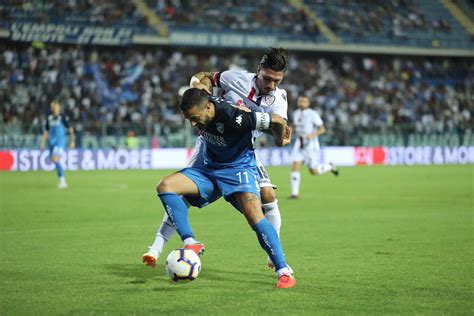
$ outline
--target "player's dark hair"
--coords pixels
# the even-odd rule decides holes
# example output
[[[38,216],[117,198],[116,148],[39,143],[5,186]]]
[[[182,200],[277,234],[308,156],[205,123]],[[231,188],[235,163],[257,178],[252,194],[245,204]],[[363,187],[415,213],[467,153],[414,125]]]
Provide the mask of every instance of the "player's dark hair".
[[[289,56],[289,51],[283,47],[277,48],[272,47],[267,49],[261,59],[258,67],[259,71],[262,68],[271,69],[275,71],[286,71],[287,67],[287,63]]]
[[[195,106],[202,106],[208,103],[209,98],[208,94],[201,90],[196,88],[191,88],[187,90],[186,90],[183,95],[181,101],[179,105],[180,108],[183,112],[190,109]]]

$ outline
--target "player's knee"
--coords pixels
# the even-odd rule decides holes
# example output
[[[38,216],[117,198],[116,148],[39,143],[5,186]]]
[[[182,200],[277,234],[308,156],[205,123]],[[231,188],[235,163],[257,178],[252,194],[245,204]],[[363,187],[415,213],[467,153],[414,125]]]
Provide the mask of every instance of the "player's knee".
[[[55,163],[57,163],[59,161],[59,157],[57,156],[51,156],[51,160]]]
[[[169,178],[168,177],[164,177],[166,178],[161,179],[158,184],[156,188],[157,193],[174,192],[172,191],[173,189],[172,184]]]
[[[309,171],[311,175],[316,176],[318,173],[316,168],[310,168]]]
[[[260,192],[262,204],[265,204],[274,202],[276,199],[276,195],[275,190],[271,187],[263,187]]]
[[[296,172],[300,170],[300,165],[297,163],[293,163],[292,166],[291,170],[294,172]]]

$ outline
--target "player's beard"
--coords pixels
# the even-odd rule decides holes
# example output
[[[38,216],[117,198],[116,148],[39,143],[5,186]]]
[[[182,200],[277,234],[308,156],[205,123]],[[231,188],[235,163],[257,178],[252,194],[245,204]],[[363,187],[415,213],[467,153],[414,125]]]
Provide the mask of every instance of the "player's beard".
[[[207,114],[205,114],[204,118],[203,123],[198,123],[196,124],[198,128],[198,129],[203,130],[210,124],[212,120],[211,117]]]

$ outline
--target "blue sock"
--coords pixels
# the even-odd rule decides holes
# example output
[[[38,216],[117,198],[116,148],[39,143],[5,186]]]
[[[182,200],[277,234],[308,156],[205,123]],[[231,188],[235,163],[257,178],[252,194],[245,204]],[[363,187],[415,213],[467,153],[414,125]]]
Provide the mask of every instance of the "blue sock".
[[[55,162],[55,166],[57,173],[58,177],[60,178],[64,176],[64,171],[60,162]]]
[[[275,229],[268,221],[265,217],[260,222],[253,226],[254,231],[256,232],[261,247],[265,250],[275,266],[275,271],[287,267],[284,256],[281,244]]]
[[[167,193],[159,193],[158,196],[162,202],[165,210],[173,223],[178,233],[183,241],[187,238],[192,237],[194,238],[189,222],[188,217],[188,209],[180,196],[175,193]]]

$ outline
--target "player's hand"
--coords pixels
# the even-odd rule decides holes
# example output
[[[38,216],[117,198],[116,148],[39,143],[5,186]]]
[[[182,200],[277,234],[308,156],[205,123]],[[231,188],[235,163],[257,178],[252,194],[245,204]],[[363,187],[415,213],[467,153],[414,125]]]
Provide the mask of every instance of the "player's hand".
[[[70,150],[71,149],[74,149],[75,147],[75,142],[71,142],[69,145]]]
[[[286,125],[285,128],[285,132],[283,142],[283,146],[285,146],[291,143],[292,129],[290,126]]]
[[[251,112],[251,110],[242,103],[240,104],[236,104],[235,106],[236,108],[245,112]]]
[[[212,93],[208,87],[207,85],[201,83],[194,85],[194,88],[196,88],[205,92],[210,95],[212,95]]]

